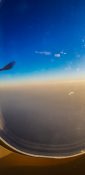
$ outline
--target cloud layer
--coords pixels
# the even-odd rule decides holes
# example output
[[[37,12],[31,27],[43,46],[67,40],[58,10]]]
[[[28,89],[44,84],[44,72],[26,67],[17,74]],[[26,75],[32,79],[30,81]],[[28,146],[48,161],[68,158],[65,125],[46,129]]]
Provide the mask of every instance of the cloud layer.
[[[35,51],[35,54],[38,54],[48,56],[52,54],[51,52],[47,51]]]
[[[35,54],[45,55],[43,56],[48,56],[52,55],[56,58],[60,58],[62,56],[68,54],[66,52],[62,51],[54,53],[53,53],[50,51],[37,51],[36,49]]]

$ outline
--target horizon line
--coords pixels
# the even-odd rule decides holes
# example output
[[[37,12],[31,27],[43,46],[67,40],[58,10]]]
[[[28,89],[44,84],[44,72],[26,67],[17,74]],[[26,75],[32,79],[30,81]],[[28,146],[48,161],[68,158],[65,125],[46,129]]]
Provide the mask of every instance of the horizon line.
[[[26,80],[22,80],[16,79],[18,80],[11,80],[1,81],[0,84],[0,88],[3,87],[13,87],[22,86],[22,87],[26,85],[28,86],[35,85],[35,86],[40,85],[53,85],[65,83],[76,83],[85,82],[85,79],[49,79],[51,80],[47,79],[49,80],[45,79],[37,80],[36,79],[30,80],[31,79]]]

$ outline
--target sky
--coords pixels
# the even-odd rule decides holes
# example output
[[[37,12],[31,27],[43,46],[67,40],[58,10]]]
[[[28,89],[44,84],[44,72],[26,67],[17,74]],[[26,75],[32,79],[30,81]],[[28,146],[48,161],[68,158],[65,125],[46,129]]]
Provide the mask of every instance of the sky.
[[[0,0],[0,68],[11,61],[16,61],[15,67],[11,70],[4,72],[0,73],[0,79],[2,78],[3,80],[11,78],[11,79],[19,77],[24,79],[28,77],[34,78],[32,76],[36,77],[51,78],[63,78],[68,77],[69,79],[74,77],[84,79],[85,71],[85,1],[83,0],[25,0]]]

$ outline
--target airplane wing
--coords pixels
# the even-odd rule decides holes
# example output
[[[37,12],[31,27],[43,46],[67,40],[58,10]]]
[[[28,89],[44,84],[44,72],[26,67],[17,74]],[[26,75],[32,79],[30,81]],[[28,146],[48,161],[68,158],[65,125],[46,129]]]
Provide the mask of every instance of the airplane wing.
[[[4,71],[12,69],[16,63],[17,62],[13,61],[11,62],[3,67],[3,68],[0,69],[0,71]]]

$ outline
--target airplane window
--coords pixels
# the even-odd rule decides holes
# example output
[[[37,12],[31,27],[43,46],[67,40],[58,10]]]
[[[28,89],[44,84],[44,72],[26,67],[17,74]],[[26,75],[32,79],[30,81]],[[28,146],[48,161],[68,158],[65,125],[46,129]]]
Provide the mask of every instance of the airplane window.
[[[85,153],[85,1],[81,0],[69,0],[71,1],[63,0],[0,0],[0,140],[14,150],[24,154],[36,156],[64,158],[67,157],[74,156]]]

